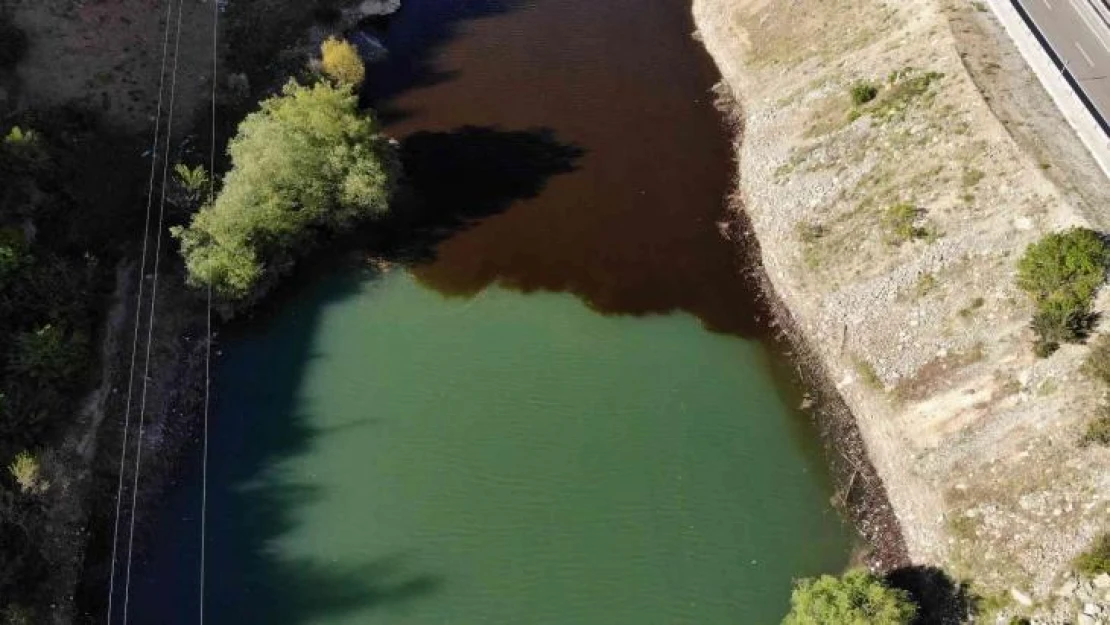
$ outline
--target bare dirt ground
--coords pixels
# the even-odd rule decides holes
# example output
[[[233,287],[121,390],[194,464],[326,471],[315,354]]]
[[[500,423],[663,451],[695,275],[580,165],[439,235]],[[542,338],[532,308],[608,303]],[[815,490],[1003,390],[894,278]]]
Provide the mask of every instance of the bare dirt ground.
[[[68,103],[76,103],[100,112],[106,123],[125,131],[146,131],[154,122],[159,89],[167,3],[157,0],[8,0],[15,23],[27,33],[31,46],[18,68],[21,80],[19,103],[21,107],[41,109]],[[190,118],[208,95],[211,61],[212,0],[186,0],[182,5],[182,29],[175,111],[181,127],[187,127]],[[168,62],[172,66],[175,41],[170,36]],[[176,25],[176,9],[169,22]]]
[[[1106,229],[1108,184],[982,4],[960,0],[694,0],[694,11],[700,34],[741,105],[745,131],[738,145],[740,195],[761,248],[767,276],[854,415],[901,525],[912,560],[940,566],[975,585],[989,612],[1031,614],[1046,622],[1073,622],[1085,602],[1100,609],[1093,618],[1110,618],[1110,597],[1087,581],[1071,579],[1070,562],[1100,532],[1110,529],[1110,449],[1076,445],[1105,391],[1079,372],[1087,346],[1067,346],[1048,359],[1037,359],[1031,351],[1030,304],[1014,283],[1015,263],[1028,244],[1053,229],[1084,224]],[[849,93],[860,80],[877,88],[873,101],[856,105]]]

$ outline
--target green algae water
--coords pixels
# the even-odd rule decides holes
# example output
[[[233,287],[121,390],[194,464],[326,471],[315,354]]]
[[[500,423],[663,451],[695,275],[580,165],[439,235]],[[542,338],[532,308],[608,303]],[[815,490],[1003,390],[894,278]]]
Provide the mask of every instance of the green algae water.
[[[684,313],[636,319],[599,316],[569,294],[524,295],[493,287],[474,299],[446,299],[398,269],[385,274],[351,268],[326,278],[228,346],[218,366],[219,411],[213,425],[207,607],[211,623],[436,624],[776,623],[785,610],[792,577],[836,570],[844,564],[846,536],[828,501],[828,484],[792,425],[797,416],[774,392],[761,345],[707,333],[698,320]],[[172,498],[161,530],[168,538],[147,564],[138,606],[144,622],[193,622],[195,543],[195,490],[186,495]]]
[[[800,410],[801,394],[770,337],[771,331],[735,244],[721,236],[733,168],[729,136],[712,104],[713,66],[693,37],[687,0],[405,0],[399,14],[366,27],[390,52],[369,68],[365,98],[379,111],[387,133],[398,139],[413,206],[391,236],[410,261],[382,274],[360,259],[304,270],[255,317],[221,333],[211,425],[206,620],[209,624],[322,625],[756,625],[777,623],[787,610],[792,578],[841,570],[847,562],[851,535],[829,503],[832,492],[815,432]],[[199,446],[188,449],[175,485],[148,515],[131,592],[131,622],[173,625],[198,619]]]

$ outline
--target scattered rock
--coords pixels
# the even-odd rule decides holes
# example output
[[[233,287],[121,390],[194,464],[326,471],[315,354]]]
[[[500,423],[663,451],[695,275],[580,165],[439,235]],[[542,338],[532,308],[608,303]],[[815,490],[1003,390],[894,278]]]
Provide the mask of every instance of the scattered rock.
[[[1101,589],[1106,589],[1110,588],[1110,574],[1106,573],[1102,573],[1094,578],[1093,583],[1094,587]]]
[[[376,16],[387,15],[395,12],[400,9],[401,4],[401,0],[363,0],[358,8],[358,12],[364,16]]]
[[[1033,605],[1033,601],[1030,596],[1015,588],[1010,588],[1010,594],[1015,601],[1023,606],[1029,607]]]

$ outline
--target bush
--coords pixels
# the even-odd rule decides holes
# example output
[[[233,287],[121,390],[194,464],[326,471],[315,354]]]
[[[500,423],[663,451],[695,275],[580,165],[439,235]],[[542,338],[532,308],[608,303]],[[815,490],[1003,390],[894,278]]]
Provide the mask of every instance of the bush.
[[[1098,288],[1105,282],[1107,269],[1110,264],[1110,249],[1098,234],[1086,228],[1073,228],[1066,231],[1050,234],[1028,247],[1018,266],[1018,286],[1030,294],[1038,308],[1031,325],[1037,337],[1037,353],[1051,353],[1062,342],[1077,342],[1088,334],[1094,323],[1090,308]]]
[[[1106,414],[1104,408],[1104,413],[1089,423],[1086,430],[1080,440],[1081,446],[1097,445],[1106,446],[1110,446],[1110,414]]]
[[[259,292],[263,277],[271,277],[288,269],[299,252],[312,245],[322,233],[345,231],[364,219],[385,213],[393,186],[393,154],[387,140],[380,134],[373,118],[358,111],[357,98],[350,90],[325,83],[305,86],[290,80],[281,94],[264,101],[259,112],[252,113],[242,122],[228,149],[232,166],[213,204],[200,208],[188,227],[173,228],[172,233],[180,242],[191,285],[210,286],[225,300],[241,300]]]
[[[1088,550],[1078,556],[1075,561],[1075,567],[1078,572],[1091,577],[1110,572],[1110,532],[1099,537]]]
[[[791,597],[791,611],[783,621],[783,625],[907,625],[913,621],[918,609],[906,591],[889,587],[883,581],[864,570],[858,569],[847,572],[840,578],[824,575],[817,579],[807,579],[797,582]]]
[[[30,260],[25,240],[21,232],[13,228],[2,228],[0,232],[0,288],[4,287],[18,276],[21,271],[29,264]]]
[[[356,47],[349,42],[331,37],[324,41],[321,46],[321,69],[324,74],[341,84],[357,88],[362,84],[365,78],[365,67]]]
[[[929,231],[917,225],[918,220],[922,213],[920,209],[908,203],[899,203],[888,208],[883,217],[883,221],[888,233],[891,243],[895,244],[929,236]]]
[[[37,458],[31,453],[27,451],[21,451],[9,465],[8,470],[24,494],[36,494],[44,492],[49,488],[49,482],[42,478],[40,464]]]
[[[852,103],[856,106],[861,106],[874,100],[878,94],[878,87],[866,80],[861,80],[856,82],[851,86],[850,91]]]
[[[61,329],[48,324],[34,331],[23,333],[17,336],[14,354],[8,364],[8,373],[39,383],[49,383],[73,377],[79,373],[82,363],[74,358],[74,353],[70,350],[69,339]]]

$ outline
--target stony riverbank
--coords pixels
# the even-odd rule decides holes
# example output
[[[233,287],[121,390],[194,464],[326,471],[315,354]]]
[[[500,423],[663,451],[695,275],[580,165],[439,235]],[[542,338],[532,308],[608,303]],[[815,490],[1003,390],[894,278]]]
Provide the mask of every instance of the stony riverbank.
[[[1049,359],[1037,360],[1030,350],[1029,306],[1013,282],[1014,264],[1027,243],[1062,226],[1103,221],[1083,201],[1082,184],[1053,170],[1081,169],[1087,165],[1062,149],[1044,154],[1036,132],[1055,134],[1051,114],[1035,107],[1016,121],[1006,118],[1007,98],[1037,100],[1036,84],[1008,85],[1004,97],[993,92],[989,77],[1011,60],[991,33],[990,17],[973,3],[945,1],[801,0],[787,4],[753,0],[694,0],[699,35],[723,72],[727,90],[738,95],[744,138],[739,144],[739,202],[759,243],[769,286],[795,321],[794,327],[852,414],[902,530],[910,560],[939,567],[973,583],[989,604],[1059,622],[1076,617],[1076,599],[1066,594],[1071,559],[1108,525],[1110,466],[1107,449],[1075,444],[1103,392],[1078,372],[1088,348],[1070,345]],[[854,106],[849,91],[862,80],[878,89],[872,101]],[[1001,58],[981,67],[970,64],[992,52]]]

